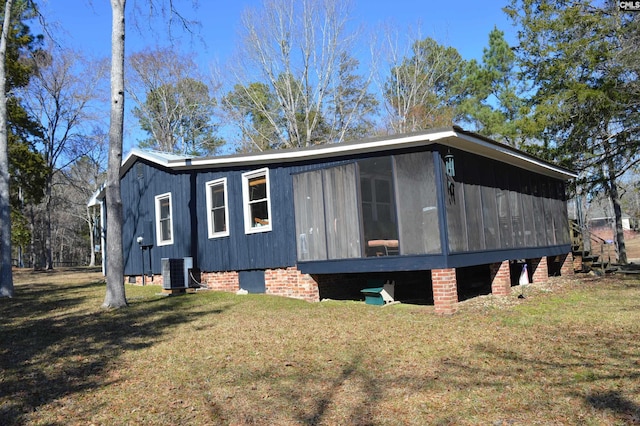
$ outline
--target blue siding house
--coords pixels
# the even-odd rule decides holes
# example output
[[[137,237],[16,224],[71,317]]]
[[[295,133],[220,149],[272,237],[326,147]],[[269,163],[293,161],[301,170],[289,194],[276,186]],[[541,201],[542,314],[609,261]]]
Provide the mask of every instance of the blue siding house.
[[[202,158],[192,158],[133,150],[122,163],[121,174],[125,273],[130,281],[163,283],[166,279],[176,280],[166,266],[176,259],[184,269],[183,285],[200,285],[223,291],[245,290],[318,301],[324,298],[354,298],[371,283],[394,282],[396,300],[428,300],[438,312],[453,313],[460,298],[480,285],[497,294],[507,294],[524,261],[533,281],[544,279],[550,274],[573,272],[565,192],[566,181],[576,176],[570,171],[474,133],[455,127],[423,132],[298,149]],[[94,203],[103,202],[99,193]]]

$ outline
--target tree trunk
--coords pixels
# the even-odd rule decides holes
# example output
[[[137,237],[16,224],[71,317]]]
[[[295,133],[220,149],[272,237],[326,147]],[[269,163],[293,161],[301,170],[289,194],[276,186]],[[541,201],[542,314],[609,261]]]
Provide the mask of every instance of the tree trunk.
[[[4,15],[4,20],[0,42],[0,255],[1,259],[0,266],[0,297],[13,297],[14,291],[12,271],[11,226],[10,207],[8,141],[7,118],[6,79],[6,73],[5,64],[7,45],[11,14],[12,0],[6,0]]]
[[[44,229],[45,233],[45,270],[51,270],[53,269],[52,238],[51,210],[52,184],[52,178],[50,174],[46,182],[45,209],[44,215],[45,225]]]
[[[29,209],[29,213],[30,225],[29,223],[30,231],[30,242],[29,246],[30,260],[30,267],[36,270],[36,256],[35,252],[36,248],[35,233],[35,215],[32,204]]]
[[[125,43],[125,6],[126,0],[111,0],[112,14],[112,52],[111,75],[111,107],[109,137],[109,150],[106,191],[107,221],[107,243],[106,254],[107,258],[106,273],[106,294],[103,307],[108,308],[118,308],[127,306],[124,285],[124,271],[122,233],[123,216],[119,173],[122,160],[123,140],[124,105],[124,65]]]
[[[628,263],[622,219],[622,212],[619,193],[615,174],[613,161],[610,159],[608,164],[609,196],[613,206],[615,221],[615,238],[618,251],[618,262],[621,264],[626,264]]]

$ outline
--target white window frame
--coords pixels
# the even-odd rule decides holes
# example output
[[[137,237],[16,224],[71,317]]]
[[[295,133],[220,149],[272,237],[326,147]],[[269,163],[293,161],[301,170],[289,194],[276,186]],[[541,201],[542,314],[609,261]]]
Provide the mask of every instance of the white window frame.
[[[169,191],[169,193],[160,194],[155,196],[155,212],[156,234],[156,246],[162,246],[174,244],[173,210],[172,207],[172,195]],[[160,204],[163,199],[168,199],[169,203],[169,221],[170,225],[169,229],[170,233],[170,239],[162,240],[162,229],[160,213]]]
[[[270,185],[269,172],[269,168],[264,168],[248,172],[242,174],[243,211],[244,213],[245,233],[250,234],[271,231],[273,219],[271,209]],[[266,185],[266,196],[268,223],[257,226],[251,216],[251,212],[249,196],[249,179],[264,177]]]
[[[228,203],[227,178],[222,178],[206,182],[207,219],[208,227],[208,238],[216,238],[229,236],[229,216]],[[211,191],[213,187],[219,186],[222,185],[224,193],[224,210],[226,226],[224,231],[219,232],[215,232],[214,221],[212,214],[213,202]]]

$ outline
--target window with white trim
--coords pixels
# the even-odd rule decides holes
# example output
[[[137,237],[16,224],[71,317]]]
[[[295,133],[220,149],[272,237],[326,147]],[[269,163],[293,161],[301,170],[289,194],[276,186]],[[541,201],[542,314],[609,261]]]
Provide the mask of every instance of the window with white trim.
[[[227,187],[227,182],[226,178],[211,181],[206,183],[206,189],[208,220],[208,234],[209,238],[216,238],[230,235],[227,222],[228,214]]]
[[[243,196],[243,202],[245,225],[245,233],[253,233],[270,231],[272,228],[271,219],[270,198],[269,177],[268,168],[258,170],[242,174]]]
[[[155,196],[155,207],[156,231],[157,245],[159,246],[173,244],[173,233],[172,210],[171,192]]]

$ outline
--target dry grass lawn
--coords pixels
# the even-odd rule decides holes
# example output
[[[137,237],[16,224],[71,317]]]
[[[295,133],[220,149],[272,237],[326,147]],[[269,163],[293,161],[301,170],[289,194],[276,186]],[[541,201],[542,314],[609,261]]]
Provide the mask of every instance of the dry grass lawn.
[[[5,425],[530,425],[624,425],[640,423],[640,281],[615,277],[551,278],[547,284],[528,287],[522,300],[516,287],[509,298],[480,297],[461,303],[459,312],[452,316],[436,316],[432,307],[398,304],[380,308],[359,302],[324,302],[315,304],[264,295],[238,295],[210,292],[168,297],[158,296],[159,288],[126,286],[130,307],[113,312],[100,309],[105,286],[100,274],[88,271],[59,271],[51,273],[20,271],[15,274],[16,298],[0,300],[0,424]]]

